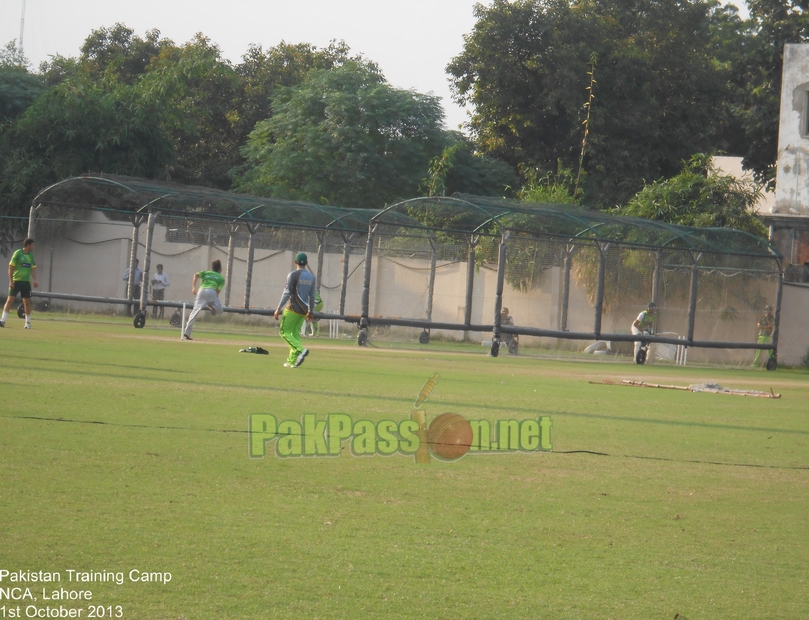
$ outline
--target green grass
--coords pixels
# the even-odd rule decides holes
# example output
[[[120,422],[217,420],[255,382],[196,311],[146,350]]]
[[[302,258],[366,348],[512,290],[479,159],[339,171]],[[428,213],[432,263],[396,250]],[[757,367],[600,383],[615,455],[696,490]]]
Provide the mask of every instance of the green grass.
[[[93,605],[122,605],[126,618],[617,618],[809,618],[809,488],[809,375],[805,372],[720,369],[545,360],[521,356],[485,357],[485,349],[447,343],[361,349],[346,341],[310,340],[311,355],[299,370],[283,369],[286,351],[271,324],[266,331],[202,323],[192,343],[179,343],[177,331],[152,326],[136,331],[127,320],[111,317],[92,321],[39,313],[30,332],[13,320],[0,333],[0,451],[0,569],[61,571],[62,587],[93,590]],[[279,421],[344,412],[356,420],[407,419],[422,384],[435,372],[441,379],[423,408],[429,418],[449,410],[473,419],[553,418],[553,452],[468,456],[451,463],[415,464],[412,457],[353,457],[346,450],[337,458],[248,458],[248,414],[273,413]],[[739,389],[773,390],[783,396],[777,400],[598,384],[604,380],[632,379],[679,385],[712,381]],[[171,572],[171,583],[66,584],[67,570]],[[267,347],[270,356],[238,354],[247,344]],[[0,601],[0,606],[25,608],[31,601]]]

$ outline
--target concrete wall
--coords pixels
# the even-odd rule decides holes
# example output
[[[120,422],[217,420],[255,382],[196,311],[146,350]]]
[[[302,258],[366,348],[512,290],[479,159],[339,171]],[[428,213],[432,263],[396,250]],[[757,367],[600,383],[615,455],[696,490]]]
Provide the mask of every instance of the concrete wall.
[[[779,344],[778,359],[779,363],[787,365],[798,365],[809,348],[809,316],[807,316],[807,308],[809,308],[809,284],[792,284],[786,283],[783,290],[780,321],[781,331],[779,338]]]
[[[778,147],[778,160],[775,201],[772,209],[773,213],[809,215],[809,117],[809,46],[798,44],[786,44],[784,50],[784,57]]]

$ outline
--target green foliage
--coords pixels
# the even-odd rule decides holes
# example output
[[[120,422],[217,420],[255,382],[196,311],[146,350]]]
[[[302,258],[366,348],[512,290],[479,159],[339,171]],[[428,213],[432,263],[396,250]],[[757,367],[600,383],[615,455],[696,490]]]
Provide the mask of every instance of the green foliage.
[[[681,173],[670,179],[656,182],[646,186],[622,208],[616,210],[622,215],[658,220],[686,226],[732,228],[766,238],[767,230],[754,214],[753,208],[761,194],[760,188],[751,180],[741,180],[718,173],[709,156],[697,153],[684,163]]]
[[[45,90],[45,84],[42,77],[29,72],[27,68],[27,61],[11,42],[4,49],[0,50],[0,125],[18,116],[30,106],[39,94]]]
[[[548,172],[542,177],[537,170],[530,170],[524,173],[526,181],[518,193],[518,198],[525,203],[552,204],[563,205],[561,204],[577,205],[578,201],[575,197],[575,187],[576,181],[571,170],[563,167],[559,160],[556,174]]]
[[[509,194],[518,180],[513,168],[506,163],[476,152],[472,143],[467,137],[458,132],[451,131],[445,133],[450,143],[441,153],[430,161],[427,176],[421,180],[421,192],[427,196],[450,195],[458,192],[482,196],[501,196]]]
[[[713,2],[658,2],[647,0],[635,2],[574,0],[558,2],[494,0],[490,6],[477,5],[475,30],[466,38],[463,52],[448,65],[457,101],[475,106],[471,126],[480,150],[513,164],[550,171],[560,159],[565,167],[574,169],[581,153],[581,126],[585,112],[590,111],[590,129],[583,166],[588,172],[587,183],[581,188],[589,203],[600,208],[621,204],[637,192],[645,180],[671,176],[677,173],[680,160],[695,152],[717,147],[718,135],[727,133],[731,94],[727,87],[732,67],[716,58],[726,51],[717,43],[716,12],[721,12],[723,20],[731,19]],[[593,106],[582,107],[582,98],[590,85],[591,54],[598,54],[598,88]]]
[[[65,81],[40,95],[31,106],[0,134],[0,155],[5,171],[0,180],[0,215],[26,215],[31,200],[39,190],[63,178],[89,171],[98,171],[150,177],[160,174],[171,158],[171,146],[161,126],[161,113],[156,104],[141,97],[131,88],[121,84],[107,91],[86,78],[79,77]]]
[[[145,39],[138,37],[133,30],[118,22],[111,28],[102,28],[92,31],[82,46],[79,61],[82,68],[97,79],[107,77],[131,85],[146,72],[151,62],[159,56],[162,50],[175,47],[171,40],[160,38],[160,31],[156,29],[147,31]]]
[[[261,46],[251,45],[242,57],[242,62],[234,68],[240,79],[241,92],[235,108],[234,124],[239,137],[239,145],[243,144],[257,123],[272,116],[272,98],[279,87],[290,87],[301,83],[308,72],[314,69],[331,69],[341,66],[350,59],[361,61],[360,57],[350,57],[350,50],[346,44],[333,42],[327,48],[319,49],[309,44],[289,44],[282,42],[264,52]]]
[[[398,197],[415,195],[431,160],[442,148],[442,113],[437,97],[391,88],[373,64],[350,61],[335,69],[311,71],[299,86],[279,89],[273,101],[273,116],[257,125],[242,152],[248,161],[248,166],[235,183],[240,190],[255,194],[333,204],[348,207],[378,207]]]
[[[171,138],[174,160],[167,171],[173,181],[228,190],[231,184],[229,172],[239,161],[239,136],[234,126],[234,115],[240,87],[238,76],[230,64],[222,59],[220,49],[200,34],[182,47],[168,46],[162,49],[158,57],[152,60],[146,74],[135,85],[145,100],[162,109],[162,126]]]

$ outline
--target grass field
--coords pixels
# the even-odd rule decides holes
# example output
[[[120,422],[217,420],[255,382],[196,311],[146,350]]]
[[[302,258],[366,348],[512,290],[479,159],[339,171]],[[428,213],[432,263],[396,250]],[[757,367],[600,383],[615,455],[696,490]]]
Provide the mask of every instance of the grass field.
[[[83,609],[83,616],[161,619],[284,618],[435,618],[796,619],[809,617],[809,376],[806,372],[723,369],[545,360],[521,356],[485,357],[485,349],[449,344],[364,348],[322,338],[308,341],[312,353],[300,369],[283,369],[286,352],[275,331],[225,332],[208,323],[195,330],[195,342],[179,343],[177,331],[152,326],[137,331],[124,319],[73,320],[65,316],[37,314],[30,332],[13,320],[0,333],[0,451],[0,598],[30,590],[31,599],[0,599],[0,619],[47,608]],[[440,381],[422,408],[429,419],[450,411],[474,420],[552,418],[552,451],[468,456],[456,461],[415,464],[413,456],[353,456],[345,443],[340,457],[279,458],[272,442],[264,459],[248,458],[249,414],[272,414],[280,421],[347,413],[355,421],[406,420],[423,383],[436,372]],[[780,400],[597,384],[604,380],[632,379],[679,385],[714,382],[736,389],[775,390]],[[68,576],[90,571],[120,573],[123,581],[68,582]],[[92,601],[43,600],[57,589],[92,592]],[[58,583],[31,582],[37,570],[61,575]],[[248,344],[268,348],[270,356],[237,353]]]

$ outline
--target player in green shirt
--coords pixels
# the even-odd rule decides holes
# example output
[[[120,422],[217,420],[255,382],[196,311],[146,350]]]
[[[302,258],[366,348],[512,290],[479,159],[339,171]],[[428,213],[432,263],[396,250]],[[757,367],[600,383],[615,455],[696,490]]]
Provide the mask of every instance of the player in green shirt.
[[[184,340],[191,340],[192,326],[200,311],[208,307],[214,317],[224,311],[218,296],[224,286],[225,279],[221,274],[221,263],[218,259],[212,262],[212,270],[195,273],[192,284],[192,294],[196,295],[195,304],[187,323],[183,336]],[[196,286],[201,282],[198,291]]]
[[[31,329],[31,301],[32,283],[34,288],[38,287],[36,276],[36,266],[33,253],[34,245],[34,239],[26,238],[23,243],[23,247],[13,253],[8,269],[9,286],[7,299],[0,320],[0,327],[4,327],[10,310],[18,293],[20,294],[23,301],[25,317],[25,329]]]

